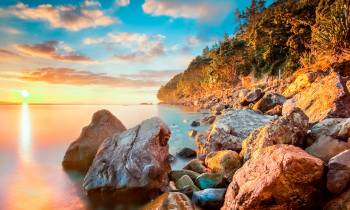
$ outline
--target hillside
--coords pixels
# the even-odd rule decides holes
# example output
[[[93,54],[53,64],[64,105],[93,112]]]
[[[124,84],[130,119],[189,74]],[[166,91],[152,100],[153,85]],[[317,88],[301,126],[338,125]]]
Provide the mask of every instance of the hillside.
[[[202,108],[209,108],[217,103],[208,103],[213,97],[217,101],[231,104],[235,102],[232,95],[235,91],[252,86],[266,85],[268,90],[281,93],[292,83],[297,76],[296,72],[315,71],[315,66],[328,67],[348,57],[350,44],[350,32],[349,2],[345,0],[278,0],[265,9],[265,0],[254,1],[252,6],[244,11],[236,12],[241,28],[232,36],[225,35],[221,41],[210,48],[204,48],[202,55],[197,56],[183,73],[177,75],[158,91],[158,99],[166,103],[180,104]]]

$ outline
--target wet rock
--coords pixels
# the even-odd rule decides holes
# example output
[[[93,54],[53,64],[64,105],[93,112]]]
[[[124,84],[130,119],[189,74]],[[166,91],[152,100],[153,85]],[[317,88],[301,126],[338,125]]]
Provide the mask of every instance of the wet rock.
[[[302,109],[310,119],[312,123],[328,118],[342,117],[340,118],[350,117],[350,96],[348,87],[346,85],[346,79],[342,77],[335,71],[329,71],[329,73],[324,73],[318,75],[316,80],[310,84],[305,88],[297,93],[290,99],[285,102],[283,106],[283,110],[289,110],[294,107],[298,107]]]
[[[327,203],[324,207],[323,209],[326,210],[349,210],[350,208],[350,189],[348,189],[348,190],[341,194],[337,196],[336,196],[329,201]]]
[[[208,116],[202,119],[201,122],[205,124],[209,124],[209,125],[214,123],[214,122],[216,118],[216,116],[215,115],[212,115]]]
[[[203,207],[206,209],[219,209],[222,205],[224,203],[224,199],[226,190],[225,188],[217,188],[215,189],[207,189],[199,191],[193,193],[192,200],[193,202],[199,206]]]
[[[286,100],[287,99],[283,96],[276,93],[266,93],[263,98],[262,98],[253,106],[253,110],[259,110],[264,113],[265,112],[272,109],[276,106],[279,105],[283,105]]]
[[[337,194],[348,188],[350,184],[350,150],[347,150],[343,152],[330,159],[328,165],[329,170],[327,176],[327,187],[330,192]]]
[[[300,109],[296,108],[286,115],[277,119],[271,123],[263,127],[252,132],[248,138],[244,140],[243,145],[242,151],[240,152],[240,156],[243,157],[243,160],[246,161],[252,157],[257,155],[263,148],[273,145],[278,144],[289,144],[297,146],[303,146],[304,142],[304,138],[307,132],[308,128],[308,118]]]
[[[205,158],[206,155],[211,152],[223,150],[229,150],[240,151],[242,147],[242,141],[254,130],[267,124],[271,122],[276,117],[259,114],[251,110],[230,110],[223,115],[216,118],[215,122],[209,130],[204,134],[197,135],[196,140],[197,150],[197,154],[201,158]]]
[[[181,169],[183,170],[174,170],[170,172],[170,176],[171,180],[176,181],[180,180],[179,179],[185,175],[188,175],[192,180],[196,180],[199,175],[200,177],[200,174],[196,172],[189,170]]]
[[[350,143],[346,142],[340,141],[329,136],[322,136],[316,140],[313,144],[305,149],[308,153],[323,160],[326,163],[333,157],[342,152],[348,149],[350,149]]]
[[[188,148],[187,147],[182,149],[177,153],[178,156],[186,158],[196,157],[197,154],[196,151],[192,150],[194,149]]]
[[[322,178],[324,169],[323,165],[323,161],[308,154],[300,148],[290,145],[283,145],[281,144],[268,147],[264,149],[256,156],[246,162],[234,175],[232,181],[227,190],[225,197],[225,203],[221,210],[231,210],[236,209],[238,210],[253,209],[313,209],[318,201],[317,196],[319,192],[318,184]]]
[[[181,178],[176,181],[176,185],[177,189],[182,190],[192,189],[190,190],[193,192],[201,190],[196,186],[192,180],[188,175],[185,175],[181,177]]]
[[[106,110],[101,110],[96,112],[95,112],[89,125],[83,128],[81,133],[79,137],[76,141],[72,142],[69,147],[65,154],[62,164],[64,168],[68,169],[72,169],[84,171],[87,171],[91,164],[94,158],[99,147],[105,139],[111,136],[115,133],[119,133],[126,130],[125,126],[110,112]]]
[[[254,89],[246,93],[246,95],[242,96],[240,97],[242,97],[240,102],[242,106],[246,106],[259,100],[263,95],[263,91],[259,88],[255,89]]]
[[[178,192],[167,192],[158,197],[145,206],[144,205],[143,210],[196,210],[191,202],[191,201],[185,194]]]
[[[189,131],[188,134],[189,137],[193,137],[193,138],[197,136],[198,132],[195,130],[193,129]]]
[[[239,156],[237,152],[229,150],[222,150],[224,151],[219,151],[210,153],[206,156],[205,161],[205,165],[209,168],[211,172],[217,173],[221,173],[227,180],[231,181],[233,175],[241,166],[241,161]]]
[[[91,195],[93,194],[105,197],[112,195],[117,198],[127,197],[131,194],[140,198],[147,197],[153,192],[163,191],[168,185],[168,174],[170,171],[170,165],[168,160],[169,152],[168,140],[170,137],[170,131],[163,121],[158,118],[151,118],[132,128],[120,134],[117,134],[105,140],[101,146],[86,176],[85,176],[83,185],[86,191]]]
[[[197,177],[197,178],[195,182],[200,189],[217,188],[222,186],[224,182],[223,177],[223,175],[219,173],[204,173]]]
[[[176,157],[171,154],[169,154],[168,159],[168,160],[170,163],[174,163],[176,161]]]
[[[200,126],[200,122],[198,121],[192,121],[191,125],[192,127],[196,127]]]
[[[200,174],[205,173],[207,169],[206,168],[203,164],[201,160],[197,159],[194,159],[192,160],[186,164],[186,165],[183,169],[191,170],[192,171],[196,172]]]

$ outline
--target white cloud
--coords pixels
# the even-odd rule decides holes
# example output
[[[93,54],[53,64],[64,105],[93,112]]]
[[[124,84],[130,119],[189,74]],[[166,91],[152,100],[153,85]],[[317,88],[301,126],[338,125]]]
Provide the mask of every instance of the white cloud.
[[[22,34],[22,31],[19,30],[15,28],[9,27],[1,27],[0,30],[12,35],[18,35]]]
[[[186,41],[189,45],[193,46],[197,46],[200,42],[201,41],[197,38],[199,37],[193,36],[191,36],[187,38]]]
[[[92,0],[85,0],[82,4],[83,6],[88,7],[101,7],[101,6],[100,2]]]
[[[233,1],[229,0],[204,0],[200,1],[178,0],[146,0],[142,7],[144,12],[151,15],[156,16],[168,16],[174,18],[186,18],[195,19],[206,22],[219,22],[225,18],[232,11],[233,7]]]
[[[17,17],[21,19],[28,19],[45,21],[49,23],[51,27],[56,28],[63,28],[72,31],[79,31],[79,30],[93,27],[110,25],[114,23],[119,22],[119,20],[105,15],[103,11],[98,9],[93,9],[87,8],[83,6],[79,7],[71,6],[54,6],[50,4],[45,4],[32,8],[22,3],[19,3],[6,9],[0,9],[0,16],[7,16],[12,15]],[[92,4],[92,1],[88,1],[88,4]]]
[[[128,6],[130,4],[130,0],[116,0],[116,4],[120,6]]]

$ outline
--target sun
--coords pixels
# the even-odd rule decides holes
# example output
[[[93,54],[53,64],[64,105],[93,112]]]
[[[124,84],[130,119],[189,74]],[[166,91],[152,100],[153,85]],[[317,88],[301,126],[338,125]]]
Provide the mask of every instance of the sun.
[[[21,92],[21,96],[25,98],[29,97],[30,94],[29,93],[27,90],[22,90]]]

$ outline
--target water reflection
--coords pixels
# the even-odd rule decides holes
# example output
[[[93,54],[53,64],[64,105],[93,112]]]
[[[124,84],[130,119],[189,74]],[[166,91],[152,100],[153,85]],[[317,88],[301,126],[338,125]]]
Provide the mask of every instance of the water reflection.
[[[31,133],[30,116],[29,107],[27,103],[23,103],[21,109],[21,125],[19,147],[19,156],[21,161],[24,162],[30,162],[32,153],[31,148],[32,147],[31,142]]]

